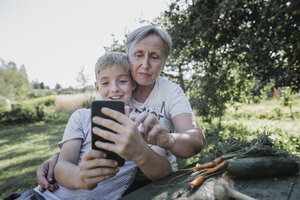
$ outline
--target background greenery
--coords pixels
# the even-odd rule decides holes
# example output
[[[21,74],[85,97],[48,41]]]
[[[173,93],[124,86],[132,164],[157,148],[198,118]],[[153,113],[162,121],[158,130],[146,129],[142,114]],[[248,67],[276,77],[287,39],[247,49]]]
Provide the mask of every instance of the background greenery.
[[[201,117],[197,117],[198,123],[205,133],[207,138],[205,145],[201,153],[189,159],[178,159],[179,167],[183,167],[198,160],[199,157],[207,156],[214,149],[218,148],[219,143],[231,137],[251,140],[263,131],[267,131],[271,133],[271,137],[278,147],[298,156],[300,155],[300,148],[299,144],[300,138],[300,98],[296,96],[293,99],[294,113],[295,119],[291,120],[289,109],[281,105],[279,101],[273,99],[254,104],[242,104],[228,107],[222,121],[222,128],[218,128],[218,120],[214,120],[210,123],[203,122]],[[57,143],[61,140],[66,123],[70,114],[63,112],[58,112],[54,120],[23,124],[5,125],[1,125],[0,130],[0,192],[2,198],[12,192],[23,192],[28,189],[33,188],[37,186],[35,173],[36,167],[51,156],[58,151]]]
[[[207,138],[205,145],[201,153],[189,159],[178,159],[180,168],[195,161],[200,157],[206,156],[216,149],[221,142],[231,137],[249,140],[263,132],[270,132],[272,138],[277,146],[299,157],[300,123],[300,100],[299,96],[300,84],[300,1],[296,0],[181,0],[170,0],[169,8],[163,13],[150,23],[167,30],[173,41],[173,49],[164,69],[161,75],[179,84],[187,95],[195,112],[199,126],[204,130]],[[36,186],[35,177],[36,167],[53,154],[58,151],[57,143],[62,137],[65,125],[71,112],[80,107],[88,107],[91,100],[96,96],[93,86],[86,85],[88,78],[85,74],[83,65],[79,72],[77,80],[81,88],[62,88],[58,82],[52,90],[42,82],[28,82],[25,65],[18,66],[12,61],[6,62],[0,58],[0,193],[2,198],[11,192],[22,192]],[[108,51],[124,51],[124,41],[114,40],[111,46],[104,48]]]

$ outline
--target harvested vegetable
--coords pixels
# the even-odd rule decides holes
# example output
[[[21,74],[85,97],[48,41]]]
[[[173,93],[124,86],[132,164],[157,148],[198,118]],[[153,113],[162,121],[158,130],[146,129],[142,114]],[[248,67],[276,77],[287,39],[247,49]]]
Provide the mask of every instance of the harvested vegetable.
[[[224,169],[229,173],[227,174],[239,177],[263,177],[274,176],[293,175],[297,173],[298,171],[298,164],[293,160],[288,158],[278,157],[256,157],[254,158],[250,158],[234,159],[228,160],[224,166]]]
[[[196,171],[200,169],[202,169],[214,167],[221,163],[223,160],[223,158],[221,157],[219,157],[214,160],[215,161],[205,163],[194,167],[185,169],[181,169],[181,171]]]
[[[226,160],[230,159],[234,159],[239,160],[242,158],[261,157],[283,157],[287,158],[291,157],[286,151],[280,150],[273,146],[272,140],[269,138],[269,134],[264,133],[259,135],[250,142],[243,140],[239,140],[231,138],[227,142],[220,144],[220,148],[216,153],[217,157],[214,161],[202,164],[201,165],[186,169],[182,169],[181,171],[187,171],[192,172],[200,170],[200,175],[198,175],[201,181],[197,180],[198,176],[191,182],[190,187],[191,185],[194,187],[199,186],[203,181],[201,176],[206,176],[212,173],[216,172],[220,172],[224,170],[223,166],[224,166]],[[235,168],[226,163],[227,169],[231,170],[231,175]],[[295,171],[295,165],[290,163],[288,166]],[[283,169],[285,165],[275,163]],[[239,164],[240,168],[243,164]],[[279,168],[275,168],[274,172]],[[263,169],[267,172],[269,170]],[[260,164],[261,167],[264,164]],[[247,169],[243,171],[248,171]],[[297,170],[298,172],[298,165]]]
[[[190,186],[192,189],[198,186],[203,183],[205,179],[203,175],[198,175],[191,183],[190,181]]]
[[[216,166],[212,168],[209,168],[205,171],[201,173],[196,178],[195,177],[191,183],[190,181],[190,186],[193,190],[193,188],[199,186],[207,177],[207,175],[210,175],[216,172],[223,171],[224,164],[226,163],[226,160],[222,161],[221,163]]]

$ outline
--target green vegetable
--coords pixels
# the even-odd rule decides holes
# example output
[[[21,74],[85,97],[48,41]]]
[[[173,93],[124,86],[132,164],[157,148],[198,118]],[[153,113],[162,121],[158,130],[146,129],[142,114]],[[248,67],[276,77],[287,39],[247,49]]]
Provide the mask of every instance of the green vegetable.
[[[297,173],[299,167],[297,163],[293,160],[288,158],[278,157],[256,157],[252,158],[232,159],[231,159],[226,162],[224,166],[224,169],[231,175],[239,177],[264,177],[289,175],[293,175]]]

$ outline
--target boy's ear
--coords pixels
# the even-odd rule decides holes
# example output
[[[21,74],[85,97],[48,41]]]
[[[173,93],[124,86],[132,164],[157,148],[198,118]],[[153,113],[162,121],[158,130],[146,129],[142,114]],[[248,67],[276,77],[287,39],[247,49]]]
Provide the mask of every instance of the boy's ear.
[[[99,87],[96,81],[95,80],[94,85],[95,87],[98,92],[99,92]]]

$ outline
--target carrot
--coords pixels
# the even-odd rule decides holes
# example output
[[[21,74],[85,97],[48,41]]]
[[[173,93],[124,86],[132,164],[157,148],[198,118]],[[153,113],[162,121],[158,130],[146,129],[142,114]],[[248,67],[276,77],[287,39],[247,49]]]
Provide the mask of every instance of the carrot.
[[[199,175],[207,175],[220,170],[223,170],[224,165],[226,162],[226,160],[222,161],[221,163],[214,167],[209,169]]]
[[[216,166],[212,168],[207,169],[205,172],[203,172],[200,174],[194,179],[190,182],[190,186],[193,190],[193,188],[198,186],[202,183],[203,183],[205,179],[209,177],[208,175],[218,171],[223,170],[224,165],[226,162],[226,160],[224,160]]]
[[[204,176],[200,175],[199,175],[194,179],[192,179],[194,180],[190,182],[190,186],[193,190],[193,188],[198,186],[202,183],[203,183],[205,179],[204,180]]]
[[[202,169],[214,167],[220,163],[223,159],[222,157],[219,157],[214,160],[215,161],[205,163],[191,168],[186,169],[182,169],[182,171],[198,171],[196,170]]]

